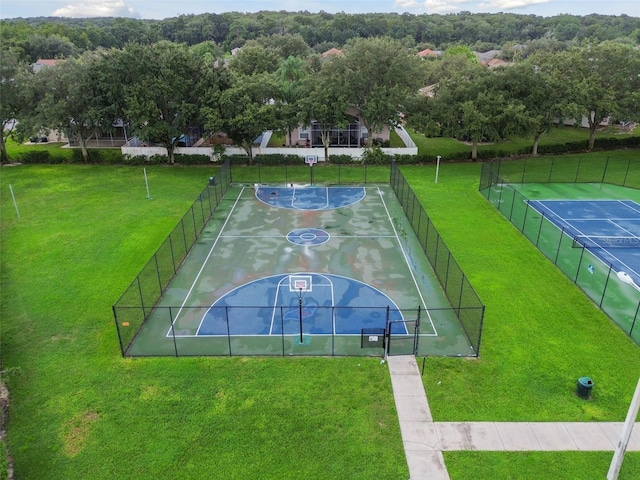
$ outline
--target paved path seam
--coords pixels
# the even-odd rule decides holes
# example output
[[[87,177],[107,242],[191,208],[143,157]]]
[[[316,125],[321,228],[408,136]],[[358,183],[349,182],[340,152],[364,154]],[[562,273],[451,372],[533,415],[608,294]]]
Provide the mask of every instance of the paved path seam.
[[[467,450],[488,451],[614,451],[619,442],[624,422],[434,422],[432,417],[415,356],[392,356],[387,358],[401,433],[411,480],[450,480],[442,452]],[[640,422],[635,424],[626,451],[640,451]]]

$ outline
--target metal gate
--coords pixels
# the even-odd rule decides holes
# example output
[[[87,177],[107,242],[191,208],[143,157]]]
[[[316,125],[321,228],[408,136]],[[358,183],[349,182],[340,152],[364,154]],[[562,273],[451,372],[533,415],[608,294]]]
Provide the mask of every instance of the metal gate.
[[[386,355],[417,355],[418,351],[419,343],[421,308],[418,306],[416,318],[409,320],[405,319],[396,321],[389,321],[386,330],[387,339],[386,344]]]

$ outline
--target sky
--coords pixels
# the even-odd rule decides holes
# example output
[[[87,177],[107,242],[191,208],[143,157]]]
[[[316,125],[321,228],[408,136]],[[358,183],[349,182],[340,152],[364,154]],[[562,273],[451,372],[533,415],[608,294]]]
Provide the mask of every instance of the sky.
[[[576,15],[587,15],[593,13],[608,15],[619,15],[624,14],[635,17],[640,17],[640,0],[436,0],[355,0],[348,2],[341,0],[305,0],[304,2],[292,0],[191,0],[185,1],[165,0],[0,0],[0,18],[6,18],[51,16],[83,18],[90,17],[124,17],[148,19],[163,19],[186,14],[219,13],[234,11],[241,12],[256,12],[261,10],[278,11],[301,11],[318,12],[322,10],[331,13],[343,12],[348,13],[392,12],[418,14],[445,14],[463,11],[493,13],[501,12],[523,14],[532,14],[546,17],[564,13]]]

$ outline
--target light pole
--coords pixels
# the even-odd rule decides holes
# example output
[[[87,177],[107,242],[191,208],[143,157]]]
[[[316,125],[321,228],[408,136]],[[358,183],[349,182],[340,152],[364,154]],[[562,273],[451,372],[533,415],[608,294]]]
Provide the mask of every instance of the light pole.
[[[632,399],[619,441],[614,453],[607,476],[607,480],[616,480],[620,471],[626,450],[640,407],[640,378],[639,378],[634,395]]]

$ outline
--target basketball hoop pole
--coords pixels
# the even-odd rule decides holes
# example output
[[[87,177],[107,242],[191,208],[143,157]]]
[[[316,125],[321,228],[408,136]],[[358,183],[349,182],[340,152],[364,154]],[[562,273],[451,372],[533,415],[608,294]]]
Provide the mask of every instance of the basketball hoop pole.
[[[303,315],[302,308],[303,310],[302,303],[302,287],[300,287],[299,292],[299,317],[300,337],[300,342],[302,345],[303,341]]]

